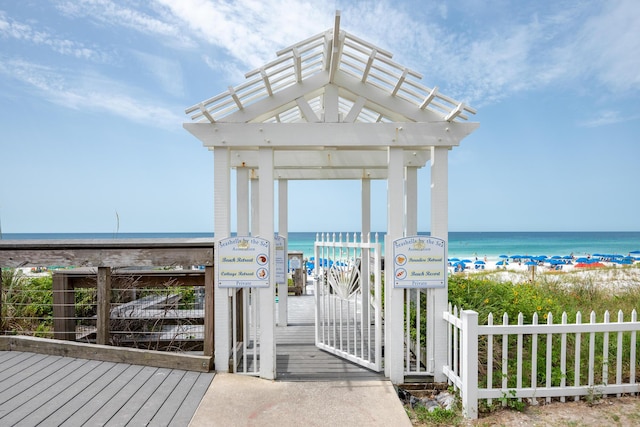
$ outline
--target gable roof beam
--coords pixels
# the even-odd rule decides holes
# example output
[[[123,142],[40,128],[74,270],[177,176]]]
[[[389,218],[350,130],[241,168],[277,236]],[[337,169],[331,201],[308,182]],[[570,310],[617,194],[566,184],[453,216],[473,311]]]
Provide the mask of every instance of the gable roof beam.
[[[264,67],[260,69],[260,74],[263,80],[266,89],[269,96],[273,96],[273,93],[269,79],[269,77],[265,71]]]
[[[357,96],[362,96],[368,99],[369,102],[376,105],[373,109],[395,121],[402,122],[410,121],[425,122],[437,120],[441,120],[442,116],[436,114],[432,111],[426,109],[422,110],[416,108],[415,105],[401,98],[389,96],[389,92],[378,85],[373,85],[371,82],[367,83],[363,83],[359,80],[346,73],[340,73],[337,77],[338,85],[345,88]]]
[[[312,123],[319,123],[320,119],[317,116],[313,110],[310,105],[304,97],[300,97],[296,99],[296,103],[300,109],[301,115],[305,118],[307,122]]]
[[[463,103],[459,103],[456,108],[451,111],[448,115],[444,117],[444,121],[445,120],[449,122],[453,121],[458,115],[460,115],[463,110],[464,106]]]
[[[233,99],[237,106],[239,110],[243,110],[244,107],[243,106],[236,92],[232,86],[229,86],[228,88],[229,94]]]
[[[370,50],[376,50],[380,54],[389,58],[393,57],[392,53],[365,41],[349,33],[345,35],[345,44],[346,44],[355,49],[366,55],[370,52],[363,48],[364,46]]]
[[[333,83],[335,76],[340,64],[340,60],[342,48],[342,40],[343,36],[340,31],[340,12],[336,11],[335,22],[333,32],[333,36],[331,53],[330,66],[329,73],[330,71],[330,76],[329,81]]]
[[[302,97],[323,88],[328,81],[328,74],[324,73],[321,73],[308,77],[301,83],[289,86],[277,91],[271,96],[247,106],[242,110],[237,111],[225,117],[225,122],[238,122],[263,121],[273,117],[276,113],[284,111],[283,107],[287,105],[297,98]]]
[[[203,103],[200,103],[199,106],[200,110],[204,116],[208,119],[210,123],[215,123],[215,121],[214,119],[206,108]]]
[[[354,103],[348,114],[346,116],[343,121],[347,123],[352,123],[356,121],[362,110],[366,102],[366,98],[359,96]]]
[[[395,96],[400,88],[404,82],[406,78],[408,73],[408,69],[406,68],[405,67],[401,76],[395,86],[392,92],[392,96]]]
[[[436,95],[438,91],[439,88],[435,85],[430,92],[425,98],[421,104],[420,105],[420,109],[424,110],[432,101]]]
[[[373,62],[375,59],[377,54],[377,50],[373,49],[370,54],[364,70],[363,75],[361,80],[364,84],[365,83],[369,75]]]
[[[302,64],[301,57],[299,53],[297,48],[294,47],[292,51],[293,55],[293,62],[296,79],[296,82],[300,83],[302,80]]]

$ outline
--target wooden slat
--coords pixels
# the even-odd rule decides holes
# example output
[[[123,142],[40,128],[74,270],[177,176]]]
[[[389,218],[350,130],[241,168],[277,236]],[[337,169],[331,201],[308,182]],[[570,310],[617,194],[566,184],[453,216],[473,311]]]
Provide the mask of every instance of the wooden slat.
[[[59,392],[57,397],[47,403],[54,409],[48,412],[47,407],[43,407],[31,419],[51,425],[60,425],[77,412],[83,409],[106,385],[110,381],[115,378],[128,368],[128,364],[117,364],[109,362],[100,362],[100,365],[78,381],[71,387],[66,390]]]
[[[179,371],[173,370],[156,390],[147,400],[138,411],[131,419],[130,424],[134,426],[138,425],[143,426],[150,425],[151,420],[160,409],[167,402],[170,395],[177,385],[184,377],[187,371]]]
[[[198,374],[194,372],[187,372],[181,381],[175,387],[167,400],[167,402],[155,415],[151,421],[150,425],[171,425],[172,420],[182,404],[186,395],[196,382],[198,378]]]
[[[195,381],[184,398],[182,402],[171,421],[170,425],[182,427],[183,426],[188,425],[199,405],[204,395],[209,388],[212,379],[211,374],[207,374],[199,373],[196,378]]]
[[[71,370],[70,368],[66,369],[66,375],[52,387],[46,387],[42,389],[35,400],[31,399],[27,405],[23,405],[25,416],[23,422],[27,420],[29,425],[36,425],[46,421],[50,425],[56,424],[50,421],[50,416],[62,406],[79,394],[83,388],[90,384],[98,378],[113,365],[108,363],[95,361],[83,361],[83,364],[77,369]]]
[[[57,386],[59,382],[81,369],[87,361],[78,359],[65,358],[57,363],[53,364],[33,375],[26,377],[21,381],[9,390],[4,392],[1,401],[4,401],[0,406],[0,424],[5,425],[14,425],[30,415],[34,409],[41,405],[35,403],[36,399],[40,402],[44,399],[48,399],[50,395],[50,389]],[[10,393],[13,395],[5,401],[5,396]]]
[[[55,355],[76,357],[95,360],[139,364],[143,364],[151,366],[207,372],[211,370],[213,357],[197,355],[135,349],[82,343],[22,336],[0,336],[0,350],[14,350]]]
[[[5,267],[38,266],[48,265],[103,267],[144,266],[202,265],[209,266],[213,265],[213,242],[207,239],[132,239],[110,240],[100,239],[93,240],[0,240],[0,266]]]

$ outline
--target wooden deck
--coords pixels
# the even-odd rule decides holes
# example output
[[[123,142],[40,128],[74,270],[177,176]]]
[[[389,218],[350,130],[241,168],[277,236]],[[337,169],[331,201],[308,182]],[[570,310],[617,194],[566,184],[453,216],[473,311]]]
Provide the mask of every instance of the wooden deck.
[[[187,426],[212,381],[214,374],[181,370],[17,351],[0,351],[0,426],[65,425],[69,426],[92,425],[122,426],[126,425]],[[285,381],[381,380],[384,374],[377,373],[318,349],[315,345],[314,310],[314,299],[312,295],[289,297],[289,326],[277,328],[277,380]]]
[[[380,380],[384,378],[383,373],[377,373],[319,349],[315,346],[314,305],[314,297],[309,295],[288,297],[288,327],[276,327],[276,359],[277,379],[285,381],[320,381],[343,380]]]
[[[122,426],[127,425],[187,426],[215,374],[81,359],[24,352],[2,351],[0,355],[0,426],[22,425],[27,426],[43,425],[52,426],[65,425],[69,426],[92,425]]]

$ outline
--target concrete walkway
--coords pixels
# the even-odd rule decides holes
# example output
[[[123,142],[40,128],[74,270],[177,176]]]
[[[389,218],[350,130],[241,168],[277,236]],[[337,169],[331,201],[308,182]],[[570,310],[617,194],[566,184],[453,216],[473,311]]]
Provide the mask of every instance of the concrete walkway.
[[[343,381],[321,382],[289,382],[271,381],[253,377],[234,374],[217,373],[189,425],[194,427],[209,426],[258,426],[263,427],[276,426],[280,427],[293,426],[379,426],[410,427],[411,423],[390,381]]]

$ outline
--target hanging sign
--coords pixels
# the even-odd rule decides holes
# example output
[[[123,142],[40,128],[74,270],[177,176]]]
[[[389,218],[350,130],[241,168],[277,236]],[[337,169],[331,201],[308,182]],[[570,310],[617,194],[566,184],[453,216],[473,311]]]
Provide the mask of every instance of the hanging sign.
[[[218,244],[217,257],[217,274],[218,286],[222,288],[265,287],[269,287],[270,267],[270,241],[257,237],[242,237],[238,236],[220,240]]]
[[[394,288],[441,288],[445,287],[446,276],[445,241],[439,238],[424,236],[414,236],[393,240],[393,254]]]
[[[286,284],[286,239],[282,236],[277,235],[275,238],[275,258],[276,284]]]

